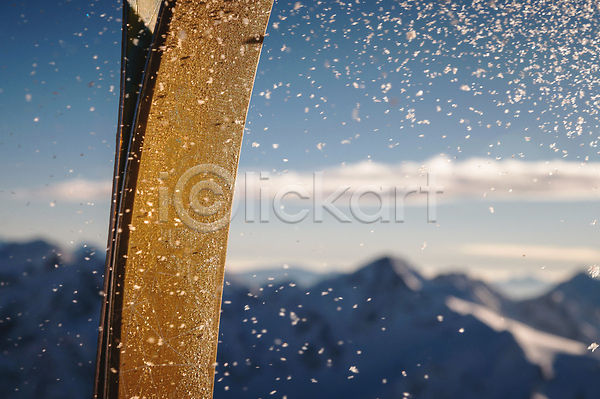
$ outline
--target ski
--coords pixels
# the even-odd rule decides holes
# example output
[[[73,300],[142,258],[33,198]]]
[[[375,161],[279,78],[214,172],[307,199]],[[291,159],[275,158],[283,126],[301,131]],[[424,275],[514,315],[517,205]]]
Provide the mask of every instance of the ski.
[[[245,121],[260,51],[273,0],[224,1],[160,0],[124,1],[120,110],[106,270],[96,369],[95,398],[141,398],[145,397],[212,398],[227,239],[235,180]]]

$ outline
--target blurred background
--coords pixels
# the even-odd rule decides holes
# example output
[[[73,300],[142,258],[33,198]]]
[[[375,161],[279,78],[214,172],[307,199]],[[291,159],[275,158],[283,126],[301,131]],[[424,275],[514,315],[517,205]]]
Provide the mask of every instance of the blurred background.
[[[236,213],[231,222],[215,396],[221,398],[261,397],[436,398],[593,398],[598,389],[600,364],[594,351],[600,338],[599,249],[597,245],[598,194],[598,8],[592,1],[318,1],[274,3],[249,110],[240,163]],[[91,394],[111,191],[118,106],[122,3],[111,1],[27,1],[3,4],[0,14],[0,201],[4,210],[0,215],[0,391],[3,397],[85,397]],[[435,223],[428,222],[427,195],[416,192],[405,198],[403,223],[395,223],[393,204],[387,207],[369,193],[360,202],[365,213],[392,212],[391,222],[360,223],[350,211],[348,194],[335,203],[352,222],[342,223],[325,211],[323,223],[315,223],[313,213],[299,223],[284,223],[272,213],[268,223],[261,223],[258,197],[254,202],[255,221],[250,221],[243,178],[253,171],[256,184],[276,189],[296,183],[313,195],[313,172],[323,172],[324,198],[341,186],[350,186],[350,193],[363,186],[427,186],[427,173],[433,172],[444,192],[437,195]],[[286,213],[310,209],[310,202],[290,195],[282,200]],[[269,180],[258,181],[260,172],[269,172]]]

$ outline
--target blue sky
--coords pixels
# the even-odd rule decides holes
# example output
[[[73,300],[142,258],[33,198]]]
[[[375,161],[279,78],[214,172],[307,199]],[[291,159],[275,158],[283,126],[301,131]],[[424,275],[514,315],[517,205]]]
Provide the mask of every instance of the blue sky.
[[[437,173],[442,186],[437,224],[426,223],[426,197],[421,194],[410,197],[404,224],[343,224],[327,218],[324,223],[244,223],[243,215],[233,219],[227,265],[233,270],[298,263],[322,271],[333,268],[346,270],[386,252],[405,257],[430,274],[457,267],[490,279],[529,274],[552,280],[600,261],[595,220],[600,218],[596,182],[598,123],[597,23],[578,2],[559,1],[554,10],[526,2],[466,3],[395,2],[389,1],[277,2],[273,10],[255,84],[240,161],[240,171],[270,171],[275,186],[290,176],[305,185],[312,172],[322,170],[329,185],[343,184],[344,170],[354,170],[346,184],[355,186],[378,170],[377,184],[425,184],[424,170]],[[121,4],[115,1],[27,2],[4,6],[0,18],[0,132],[1,200],[0,237],[6,240],[43,237],[67,246],[89,242],[104,245],[108,218],[108,189],[112,171],[118,102]],[[290,200],[288,210],[302,206]]]
[[[116,21],[120,14],[117,2],[52,2],[30,1],[4,4],[0,16],[0,50],[2,57],[0,72],[0,158],[3,212],[0,222],[1,235],[5,240],[44,237],[64,245],[84,241],[103,242],[108,218],[108,200],[103,196],[64,201],[60,196],[39,192],[61,183],[68,184],[75,179],[88,179],[93,182],[108,180],[112,173],[119,80],[120,23]],[[19,197],[18,191],[25,189],[35,191]]]

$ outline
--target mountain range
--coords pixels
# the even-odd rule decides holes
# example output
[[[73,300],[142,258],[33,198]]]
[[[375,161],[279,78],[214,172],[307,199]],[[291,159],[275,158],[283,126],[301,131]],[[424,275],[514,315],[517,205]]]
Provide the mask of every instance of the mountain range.
[[[309,289],[301,289],[292,282],[267,285],[255,292],[229,282],[224,292],[215,398],[256,398],[273,396],[286,398],[331,397],[366,399],[407,397],[422,398],[596,398],[600,390],[600,363],[596,355],[587,349],[599,330],[592,309],[600,307],[595,295],[586,296],[588,290],[600,292],[600,283],[585,275],[579,275],[536,300],[518,302],[510,301],[484,283],[460,274],[442,275],[428,281],[402,260],[383,257],[351,274],[338,276],[322,281]],[[532,320],[536,307],[546,313]],[[562,301],[547,301],[561,295]],[[580,309],[571,315],[567,309]]]
[[[249,276],[227,275],[223,298],[215,393],[215,399],[240,398],[426,398],[483,399],[487,398],[560,399],[597,398],[600,391],[600,358],[590,345],[600,339],[600,282],[581,273],[539,297],[522,301],[510,300],[485,283],[461,274],[448,274],[427,280],[403,260],[383,257],[349,274],[321,276],[319,281],[297,283],[298,273],[286,273],[272,278],[260,272],[249,285]],[[105,252],[86,247],[67,257],[58,248],[41,240],[27,243],[3,243],[0,247],[0,391],[3,397],[34,398],[91,397]]]

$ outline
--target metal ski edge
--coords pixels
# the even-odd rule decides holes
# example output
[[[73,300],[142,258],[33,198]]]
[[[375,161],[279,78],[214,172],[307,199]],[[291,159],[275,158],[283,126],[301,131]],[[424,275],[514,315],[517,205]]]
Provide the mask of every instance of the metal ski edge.
[[[168,27],[169,18],[163,18],[165,10],[172,8],[176,0],[162,2],[153,35],[143,22],[141,17],[134,11],[127,0],[123,4],[123,23],[121,67],[120,98],[112,194],[103,292],[96,361],[96,369],[93,398],[108,398],[108,388],[110,377],[110,350],[113,327],[112,321],[116,282],[119,275],[117,264],[123,211],[123,194],[127,191],[125,178],[133,143],[135,121],[138,117],[145,89],[144,83],[147,79],[149,65],[160,61],[160,46],[164,41],[164,32]],[[131,56],[135,50],[136,56]],[[151,42],[146,43],[149,37]]]

